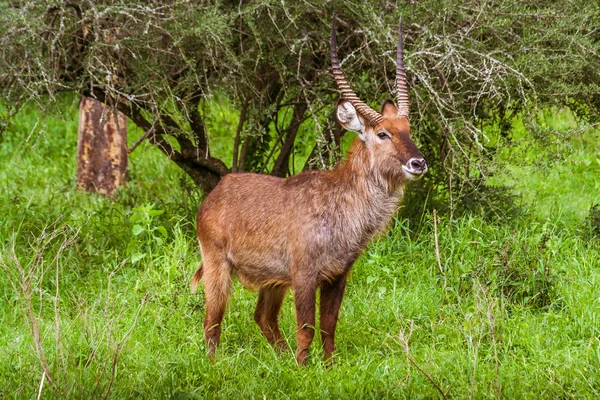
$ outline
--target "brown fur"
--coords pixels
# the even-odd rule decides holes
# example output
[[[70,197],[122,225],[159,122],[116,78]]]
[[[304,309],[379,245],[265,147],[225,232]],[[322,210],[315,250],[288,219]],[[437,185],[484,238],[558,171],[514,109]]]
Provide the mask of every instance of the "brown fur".
[[[197,271],[194,274],[192,278],[191,285],[191,293],[195,293],[200,282],[202,278],[203,273],[203,269],[202,264]]]
[[[204,274],[206,300],[205,335],[211,355],[220,341],[220,326],[229,295],[232,275],[236,275],[245,287],[259,289],[259,298],[254,318],[269,342],[281,348],[286,348],[277,320],[282,301],[288,288],[294,290],[298,331],[297,358],[299,363],[304,363],[314,335],[316,289],[321,289],[320,326],[326,360],[333,354],[335,328],[347,278],[354,262],[375,234],[383,231],[396,211],[402,196],[402,188],[410,178],[401,168],[413,157],[422,157],[409,135],[410,129],[406,118],[397,118],[389,113],[378,127],[365,126],[365,140],[355,140],[344,163],[330,171],[308,171],[286,179],[247,173],[225,175],[219,185],[207,196],[197,216],[197,232],[204,264],[194,275],[191,283],[194,289]],[[390,139],[380,140],[377,136],[383,129],[391,135]]]

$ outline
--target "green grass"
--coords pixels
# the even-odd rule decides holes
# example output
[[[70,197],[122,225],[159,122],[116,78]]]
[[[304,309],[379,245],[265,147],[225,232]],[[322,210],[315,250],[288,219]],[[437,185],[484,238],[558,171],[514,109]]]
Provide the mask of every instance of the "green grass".
[[[434,398],[440,396],[431,379],[451,398],[599,398],[600,392],[600,241],[584,223],[592,205],[600,202],[598,132],[588,129],[549,149],[522,142],[505,147],[499,157],[506,162],[531,151],[562,156],[537,164],[535,155],[509,165],[504,175],[495,178],[498,183],[515,184],[526,213],[515,219],[490,219],[468,214],[451,220],[442,216],[437,226],[441,272],[436,255],[433,217],[429,214],[418,235],[401,220],[396,220],[388,234],[371,244],[353,268],[338,323],[336,364],[330,370],[322,363],[319,339],[314,342],[308,367],[297,367],[292,354],[277,355],[266,342],[252,318],[257,295],[236,285],[223,326],[222,344],[215,365],[208,361],[202,335],[203,295],[189,293],[189,279],[201,261],[194,233],[194,215],[202,198],[180,171],[149,145],[143,145],[130,156],[131,180],[113,200],[76,191],[76,109],[71,103],[64,120],[47,117],[38,121],[40,114],[29,108],[19,114],[0,141],[0,398],[35,398],[42,378],[41,348],[54,384],[44,381],[43,398],[164,398]],[[287,340],[295,345],[292,295],[287,295],[280,321]],[[573,124],[560,115],[551,122],[562,133],[573,132]],[[225,154],[227,146],[220,142],[214,146]],[[39,340],[32,332],[32,320],[39,331]],[[141,134],[132,128],[130,142]],[[213,142],[225,139],[218,131]]]

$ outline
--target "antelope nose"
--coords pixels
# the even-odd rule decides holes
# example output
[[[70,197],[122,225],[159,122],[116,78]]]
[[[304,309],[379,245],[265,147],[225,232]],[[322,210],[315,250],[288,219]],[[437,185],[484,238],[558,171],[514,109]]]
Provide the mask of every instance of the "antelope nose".
[[[411,158],[407,164],[411,171],[411,172],[421,174],[425,173],[427,171],[427,167],[425,159],[421,158]]]

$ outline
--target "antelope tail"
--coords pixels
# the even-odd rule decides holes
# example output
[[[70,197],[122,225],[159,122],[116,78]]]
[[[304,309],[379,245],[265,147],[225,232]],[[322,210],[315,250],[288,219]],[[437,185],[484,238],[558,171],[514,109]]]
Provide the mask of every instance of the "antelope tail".
[[[191,292],[195,294],[197,287],[199,284],[202,278],[203,272],[203,265],[201,264],[200,268],[195,272],[192,278],[191,283]]]

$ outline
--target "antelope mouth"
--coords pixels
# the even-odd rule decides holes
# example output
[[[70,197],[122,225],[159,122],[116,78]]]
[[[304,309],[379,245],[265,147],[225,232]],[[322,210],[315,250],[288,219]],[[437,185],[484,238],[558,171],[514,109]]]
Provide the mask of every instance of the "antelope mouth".
[[[426,165],[421,169],[417,169],[411,168],[403,164],[402,169],[406,177],[411,180],[414,180],[419,179],[426,173],[428,169]]]

